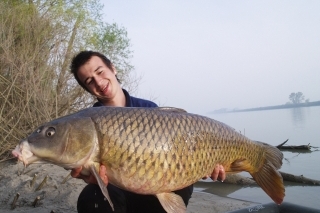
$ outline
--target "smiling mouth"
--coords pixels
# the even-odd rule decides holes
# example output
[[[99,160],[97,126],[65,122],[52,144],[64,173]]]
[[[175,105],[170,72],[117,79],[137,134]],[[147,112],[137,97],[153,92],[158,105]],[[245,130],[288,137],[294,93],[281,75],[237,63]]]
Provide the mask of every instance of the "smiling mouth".
[[[107,91],[109,84],[108,82],[106,85],[106,86],[101,89],[100,92],[105,93]]]

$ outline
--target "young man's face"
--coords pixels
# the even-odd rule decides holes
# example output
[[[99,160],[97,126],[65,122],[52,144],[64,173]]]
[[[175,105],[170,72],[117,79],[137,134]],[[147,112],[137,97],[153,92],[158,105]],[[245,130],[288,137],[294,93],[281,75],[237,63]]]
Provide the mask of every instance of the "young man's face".
[[[92,56],[92,57],[89,61],[79,68],[77,74],[79,79],[93,95],[100,99],[113,99],[119,87],[119,84],[116,78],[116,70],[114,69],[112,70],[106,66],[100,58],[96,56]]]

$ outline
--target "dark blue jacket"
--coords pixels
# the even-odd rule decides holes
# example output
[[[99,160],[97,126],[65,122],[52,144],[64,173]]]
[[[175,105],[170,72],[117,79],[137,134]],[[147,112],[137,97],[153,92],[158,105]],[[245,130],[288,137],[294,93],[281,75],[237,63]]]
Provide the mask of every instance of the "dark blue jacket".
[[[151,101],[138,98],[130,96],[128,92],[124,89],[122,89],[125,95],[126,101],[126,106],[124,107],[155,107],[159,107],[155,103]],[[95,107],[103,106],[103,104],[102,103],[98,101],[92,106]]]

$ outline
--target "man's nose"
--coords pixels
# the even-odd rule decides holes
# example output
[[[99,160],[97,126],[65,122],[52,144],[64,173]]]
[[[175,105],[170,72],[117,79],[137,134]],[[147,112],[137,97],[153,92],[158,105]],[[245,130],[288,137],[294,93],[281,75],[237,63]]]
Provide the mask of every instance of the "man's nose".
[[[100,88],[102,85],[103,87],[103,79],[101,78],[97,78],[95,79],[96,85]]]

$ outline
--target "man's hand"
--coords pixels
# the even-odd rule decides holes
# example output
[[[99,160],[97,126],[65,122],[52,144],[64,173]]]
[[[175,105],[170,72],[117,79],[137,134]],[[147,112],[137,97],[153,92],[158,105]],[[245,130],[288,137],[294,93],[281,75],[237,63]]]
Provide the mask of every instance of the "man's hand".
[[[211,175],[212,176],[210,176],[213,181],[217,181],[219,177],[219,181],[223,182],[225,180],[226,176],[226,174],[223,166],[219,164],[214,168],[214,170]],[[209,176],[208,174],[205,178],[204,176],[203,179],[207,179]]]
[[[71,174],[72,177],[75,178],[83,179],[86,183],[97,184],[97,181],[94,175],[92,174],[88,175],[90,176],[83,175],[81,174],[82,168],[83,167],[79,167],[79,168],[72,169]],[[106,167],[104,165],[100,165],[99,174],[100,177],[107,186],[108,183],[108,179],[106,173]]]

